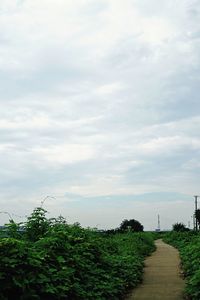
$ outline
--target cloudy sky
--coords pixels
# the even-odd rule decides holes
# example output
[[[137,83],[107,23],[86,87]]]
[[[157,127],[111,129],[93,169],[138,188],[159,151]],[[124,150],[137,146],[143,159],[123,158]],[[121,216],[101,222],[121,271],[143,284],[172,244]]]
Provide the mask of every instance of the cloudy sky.
[[[157,214],[161,215],[161,228],[169,228],[177,221],[187,224],[191,219],[194,205],[193,194],[200,194],[199,178],[200,172],[200,105],[199,98],[200,76],[200,4],[198,0],[24,0],[1,0],[0,5],[0,176],[0,195],[1,211],[23,216],[29,213],[46,198],[44,207],[54,216],[61,214],[70,222],[80,221],[81,225],[102,228],[116,228],[124,218],[136,218],[148,229],[155,229],[157,225]],[[0,223],[6,222],[8,215],[1,213]],[[21,220],[15,215],[16,222]]]

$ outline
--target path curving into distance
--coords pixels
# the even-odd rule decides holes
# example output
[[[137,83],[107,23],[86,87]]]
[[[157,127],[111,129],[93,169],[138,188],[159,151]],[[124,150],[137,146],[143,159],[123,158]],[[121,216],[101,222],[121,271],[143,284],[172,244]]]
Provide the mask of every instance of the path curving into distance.
[[[157,250],[149,257],[145,261],[145,267],[144,272],[143,281],[125,300],[183,300],[184,280],[180,276],[180,269],[179,267],[180,263],[179,254],[177,250],[173,247],[165,243],[161,240],[157,240],[156,243]]]

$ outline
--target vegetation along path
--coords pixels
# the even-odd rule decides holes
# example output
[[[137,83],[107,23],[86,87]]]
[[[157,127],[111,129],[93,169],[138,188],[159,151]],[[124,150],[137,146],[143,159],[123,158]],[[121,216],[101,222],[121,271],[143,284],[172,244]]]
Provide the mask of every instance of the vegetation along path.
[[[127,299],[128,300],[179,300],[183,299],[184,281],[180,275],[179,263],[180,265],[179,255],[177,250],[171,246],[165,243],[161,240],[157,240],[156,243],[157,249],[152,256],[148,257],[145,262],[145,267],[143,280],[142,284],[137,287]]]

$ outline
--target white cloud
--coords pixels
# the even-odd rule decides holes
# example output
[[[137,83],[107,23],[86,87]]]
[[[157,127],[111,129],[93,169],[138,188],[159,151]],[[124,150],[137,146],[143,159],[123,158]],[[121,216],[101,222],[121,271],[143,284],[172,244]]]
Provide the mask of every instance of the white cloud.
[[[32,152],[36,157],[38,157],[41,162],[41,163],[45,163],[45,161],[51,165],[57,166],[57,168],[60,164],[62,165],[69,164],[77,162],[84,160],[88,160],[94,158],[95,154],[94,150],[91,146],[87,145],[69,144],[60,144],[62,145],[57,145],[46,147],[41,147],[39,146],[33,147]]]
[[[172,154],[176,151],[182,150],[185,151],[189,148],[194,149],[200,149],[200,139],[196,139],[182,136],[171,136],[167,137],[161,137],[154,139],[152,139],[144,144],[138,145],[138,149],[143,153],[149,155],[161,155],[166,153],[171,154]]]
[[[41,199],[41,195],[56,193],[61,194],[68,192],[91,196],[139,194],[146,192],[182,192],[189,194],[198,193],[198,164],[200,152],[199,83],[199,47],[199,2],[186,0],[180,2],[148,0],[128,0],[123,3],[119,0],[100,1],[84,0],[60,0],[56,2],[52,0],[29,0],[21,1],[2,0],[0,6],[0,77],[1,81],[0,94],[0,157],[2,182],[0,186],[2,204],[6,198],[11,207],[15,197],[17,203],[27,203],[27,209],[34,203],[33,198]],[[61,205],[61,200],[57,199],[56,206]],[[31,200],[26,200],[28,194]],[[174,208],[179,206],[174,203]]]
[[[107,84],[97,87],[95,91],[96,93],[101,95],[108,94],[108,95],[110,94],[117,93],[119,91],[123,90],[123,87],[120,82],[116,82],[118,83]]]

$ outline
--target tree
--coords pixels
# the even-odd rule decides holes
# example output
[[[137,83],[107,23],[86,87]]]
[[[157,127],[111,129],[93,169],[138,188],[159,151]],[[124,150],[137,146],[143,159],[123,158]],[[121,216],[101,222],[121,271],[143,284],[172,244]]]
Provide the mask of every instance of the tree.
[[[142,224],[138,221],[134,219],[130,219],[130,220],[125,219],[125,221],[124,219],[120,225],[120,229],[121,231],[130,230],[135,232],[139,232],[143,231],[143,225],[140,225]]]
[[[172,225],[172,230],[178,232],[180,232],[189,231],[188,227],[187,229],[186,226],[182,223],[178,223],[178,222]]]

